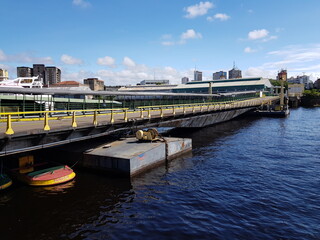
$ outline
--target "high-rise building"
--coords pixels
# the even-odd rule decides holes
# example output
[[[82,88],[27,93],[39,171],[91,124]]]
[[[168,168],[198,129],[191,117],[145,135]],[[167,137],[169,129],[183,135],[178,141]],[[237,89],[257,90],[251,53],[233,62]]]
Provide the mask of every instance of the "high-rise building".
[[[42,80],[44,85],[48,85],[48,83],[45,77],[45,65],[43,64],[33,64],[33,76],[38,76],[40,77],[38,78]]]
[[[280,70],[282,71],[278,72],[277,79],[278,80],[282,79],[283,81],[287,81],[287,70],[282,69]]]
[[[213,73],[213,80],[226,79],[227,77],[227,72],[221,71]]]
[[[234,65],[233,69],[229,70],[229,79],[242,78],[242,74],[241,70],[237,69]]]
[[[202,72],[198,71],[195,70],[194,73],[194,81],[202,81]]]
[[[7,80],[8,78],[8,71],[5,69],[1,69],[0,67],[0,81]]]
[[[185,83],[189,82],[189,78],[187,77],[183,77],[181,80],[182,85],[183,84],[187,84]]]
[[[22,67],[17,67],[17,77],[32,77],[33,75],[33,69],[29,67],[21,66]]]
[[[84,84],[85,84],[89,85],[90,89],[94,91],[103,91],[104,89],[104,81],[102,80],[97,79],[99,78],[86,78],[88,79],[84,79]]]
[[[48,86],[49,85],[56,84],[60,82],[61,82],[61,70],[59,68],[52,66],[48,66],[50,67],[45,67],[45,78]]]

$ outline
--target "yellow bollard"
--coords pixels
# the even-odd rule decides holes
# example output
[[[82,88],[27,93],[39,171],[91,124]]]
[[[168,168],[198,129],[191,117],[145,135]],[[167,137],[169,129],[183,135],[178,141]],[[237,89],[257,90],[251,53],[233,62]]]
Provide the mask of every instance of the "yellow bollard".
[[[98,123],[97,118],[98,114],[97,116],[97,112],[95,109],[94,113],[93,124],[95,126],[97,126]]]
[[[201,105],[200,108],[200,112],[204,111],[203,110],[203,105]]]
[[[45,131],[49,131],[50,129],[50,127],[48,123],[49,119],[48,118],[48,112],[45,113],[44,124],[44,129]]]
[[[125,110],[124,115],[124,121],[127,122],[128,121],[128,117],[127,110]]]
[[[151,111],[149,107],[148,112],[148,118],[151,119]]]
[[[140,118],[143,119],[144,117],[143,113],[143,109],[141,109],[140,114]]]
[[[194,114],[195,112],[195,106],[193,105],[192,113]]]
[[[10,135],[14,134],[14,132],[12,128],[11,115],[7,115],[7,128],[5,134]]]
[[[114,117],[113,110],[111,110],[111,116],[110,123],[112,123],[113,124],[115,120],[114,121]]]
[[[163,108],[161,106],[160,111],[160,117],[163,118]]]
[[[186,108],[184,104],[183,109],[183,113],[185,116],[186,112]]]
[[[76,113],[77,112],[73,111],[72,120],[72,127],[75,128],[77,127],[76,118]]]
[[[176,113],[175,110],[175,106],[173,106],[173,112],[172,113],[174,117]]]

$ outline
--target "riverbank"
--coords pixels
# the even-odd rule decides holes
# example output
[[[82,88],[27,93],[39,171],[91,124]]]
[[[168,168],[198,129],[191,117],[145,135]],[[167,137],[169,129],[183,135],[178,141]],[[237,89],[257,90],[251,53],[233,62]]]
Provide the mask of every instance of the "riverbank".
[[[320,92],[314,89],[312,90],[305,90],[301,99],[301,106],[308,107],[319,107],[320,105]]]

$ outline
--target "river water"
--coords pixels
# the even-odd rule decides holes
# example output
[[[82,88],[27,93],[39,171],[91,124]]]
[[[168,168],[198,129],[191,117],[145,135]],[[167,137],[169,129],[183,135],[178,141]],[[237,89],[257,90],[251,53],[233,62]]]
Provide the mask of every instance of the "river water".
[[[0,193],[0,240],[35,239],[184,239],[320,239],[320,129],[319,125],[320,108],[300,108],[291,110],[291,115],[285,119],[267,118],[242,118],[199,130],[171,133],[172,136],[189,137],[193,139],[193,152],[174,160],[166,166],[161,166],[131,180],[123,178],[113,178],[100,174],[78,171],[75,181],[62,185],[46,188],[36,188],[15,184],[12,188]]]

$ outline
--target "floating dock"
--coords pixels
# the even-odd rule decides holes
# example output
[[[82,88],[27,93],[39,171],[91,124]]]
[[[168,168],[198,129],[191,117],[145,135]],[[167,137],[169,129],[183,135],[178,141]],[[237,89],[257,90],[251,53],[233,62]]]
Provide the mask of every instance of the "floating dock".
[[[155,141],[140,141],[135,138],[128,138],[113,142],[88,151],[84,153],[83,161],[82,163],[83,167],[98,170],[107,171],[124,175],[134,176],[154,167],[162,164],[167,160],[171,160],[177,156],[189,151],[192,149],[192,140],[188,138],[175,138],[168,137]]]
[[[273,110],[260,110],[254,111],[251,115],[259,116],[264,117],[273,117],[278,118],[287,117],[290,113],[289,109],[285,109],[287,110],[281,110],[277,111]]]

